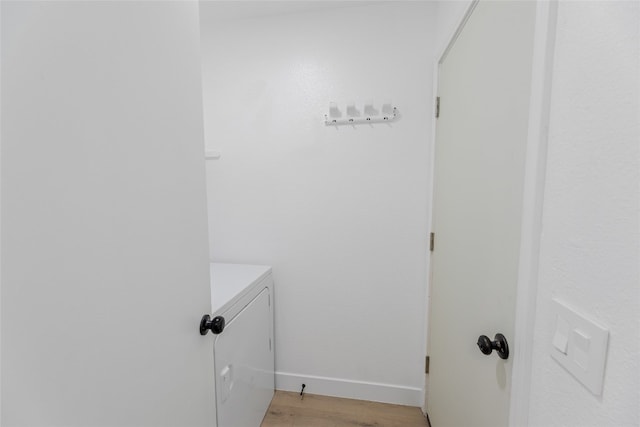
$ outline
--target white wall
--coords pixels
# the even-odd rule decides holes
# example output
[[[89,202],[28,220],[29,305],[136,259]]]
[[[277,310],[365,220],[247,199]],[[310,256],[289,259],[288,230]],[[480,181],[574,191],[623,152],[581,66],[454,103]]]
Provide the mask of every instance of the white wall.
[[[215,422],[211,338],[198,334],[199,317],[210,310],[210,297],[202,111],[198,14],[196,2],[1,2],[2,125],[2,420],[2,426],[211,426]]]
[[[640,424],[639,248],[639,123],[640,71],[639,4],[635,2],[560,2],[559,7],[552,89],[550,127],[535,333],[530,412],[530,426],[636,426]],[[596,397],[551,359],[549,352],[553,322],[550,305],[552,297],[558,297],[610,329],[610,342],[602,396]]]
[[[303,381],[310,392],[420,405],[423,385],[425,333],[428,190],[434,36],[433,3],[394,4],[348,7],[224,22],[217,13],[215,3],[204,3],[201,10],[204,73],[205,135],[207,148],[221,151],[221,159],[208,161],[211,255],[215,261],[272,264],[276,286],[276,364],[279,388],[298,390]],[[378,104],[390,97],[403,115],[395,124],[351,127],[326,127],[322,121],[331,101],[337,101],[344,111],[345,102],[372,99]]]
[[[470,0],[443,0],[435,2],[436,6],[435,38],[436,54],[439,56],[445,50],[457,28],[461,20],[472,1]]]
[[[1,243],[0,246],[0,425],[2,418],[2,354],[1,348],[2,338],[2,291],[1,293],[2,285],[1,281],[2,279],[2,254]],[[0,192],[2,187],[2,175],[1,166],[2,162],[1,155],[1,146],[2,124],[1,115],[0,117]],[[2,220],[1,216],[2,208],[2,199],[0,193],[0,237],[2,234]],[[2,68],[0,64],[0,101],[2,98],[2,86],[1,82],[2,76]],[[0,27],[0,47],[2,44],[2,32]],[[0,24],[2,21],[2,9],[0,6]],[[1,56],[1,50],[0,53]]]

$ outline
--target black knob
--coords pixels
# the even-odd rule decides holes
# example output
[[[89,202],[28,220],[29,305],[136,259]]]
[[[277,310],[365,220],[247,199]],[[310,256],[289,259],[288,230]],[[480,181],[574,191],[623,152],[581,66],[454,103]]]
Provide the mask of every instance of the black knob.
[[[492,341],[485,335],[481,335],[478,339],[477,344],[481,352],[486,355],[490,355],[494,349],[500,358],[504,359],[508,359],[509,353],[509,349],[508,344],[506,339],[503,334],[497,333],[494,338],[494,341]]]
[[[209,329],[214,334],[219,334],[224,331],[225,325],[225,319],[221,316],[217,316],[212,319],[207,313],[201,318],[200,326],[199,330],[201,335],[206,335]]]
[[[492,344],[491,340],[485,335],[481,335],[478,339],[478,340],[477,344],[481,352],[486,355],[490,355],[492,353],[493,349],[491,344]]]

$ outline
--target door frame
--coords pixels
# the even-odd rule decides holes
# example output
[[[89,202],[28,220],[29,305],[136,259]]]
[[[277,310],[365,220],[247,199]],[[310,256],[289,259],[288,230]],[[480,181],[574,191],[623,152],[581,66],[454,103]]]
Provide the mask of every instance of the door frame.
[[[540,240],[542,229],[542,213],[544,194],[552,76],[558,0],[536,0],[536,20],[535,24],[528,128],[525,155],[520,255],[516,288],[516,306],[514,332],[512,351],[513,363],[511,391],[510,396],[509,427],[528,426],[533,341],[536,305]],[[445,45],[441,47],[433,71],[433,105],[435,106],[438,89],[440,66],[458,37],[479,1],[471,0],[448,37]],[[437,120],[434,113],[432,119],[432,132],[429,144],[430,160],[429,165],[431,172],[429,188],[430,206],[429,215],[427,219],[430,231],[432,229],[434,192],[435,149]],[[428,355],[430,328],[429,320],[432,283],[432,259],[429,252],[427,271],[427,306],[426,315],[427,333],[425,345]],[[422,411],[426,412],[426,394],[428,390],[428,378],[425,378],[425,406]]]

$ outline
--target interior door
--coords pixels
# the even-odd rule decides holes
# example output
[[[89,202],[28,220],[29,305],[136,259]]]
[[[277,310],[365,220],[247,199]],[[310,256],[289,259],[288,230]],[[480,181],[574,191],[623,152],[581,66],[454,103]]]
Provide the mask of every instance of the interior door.
[[[2,2],[2,11],[2,166],[2,322],[2,420],[2,427],[33,426],[186,427],[215,425],[212,337],[199,335],[200,316],[211,311],[210,295],[197,2]]]
[[[497,333],[503,334],[509,344],[514,342],[515,292],[517,284],[523,190],[525,147],[527,135],[536,2],[501,2],[479,1],[473,10],[457,38],[440,64],[438,94],[440,98],[440,114],[437,120],[435,152],[433,226],[435,244],[432,259],[432,269],[429,346],[430,366],[428,381],[427,411],[433,427],[459,426],[506,426],[508,422],[512,356],[505,360],[494,352],[489,355],[482,354],[477,344],[479,336],[486,335],[493,341]]]

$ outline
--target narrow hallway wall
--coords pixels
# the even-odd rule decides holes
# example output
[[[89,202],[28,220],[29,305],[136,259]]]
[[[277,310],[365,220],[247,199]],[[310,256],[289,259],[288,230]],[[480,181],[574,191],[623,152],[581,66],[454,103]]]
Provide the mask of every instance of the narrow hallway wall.
[[[640,412],[639,246],[639,160],[640,38],[639,33],[640,7],[637,2],[562,2],[559,6],[552,88],[550,125],[534,348],[530,413],[530,426],[595,426],[604,427],[637,426],[640,422]],[[549,356],[555,318],[551,310],[551,299],[557,297],[610,330],[609,347],[602,396],[594,396]]]

